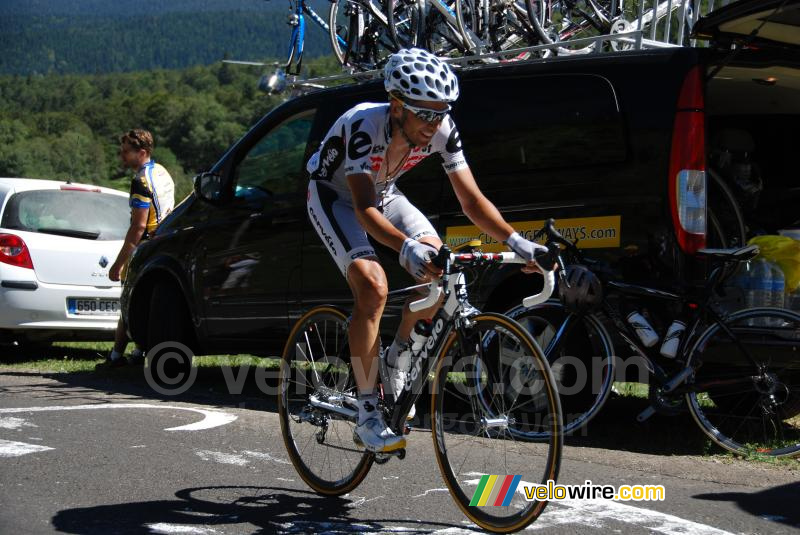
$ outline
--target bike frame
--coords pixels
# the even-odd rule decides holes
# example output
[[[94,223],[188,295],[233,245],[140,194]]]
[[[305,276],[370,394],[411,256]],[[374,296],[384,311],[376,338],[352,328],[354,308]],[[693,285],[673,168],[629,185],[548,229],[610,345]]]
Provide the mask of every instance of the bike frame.
[[[288,22],[292,27],[287,61],[284,69],[287,74],[296,75],[300,75],[303,54],[304,50],[304,43],[306,28],[306,14],[315,23],[326,32],[329,32],[330,28],[328,24],[307,4],[305,0],[296,0],[293,11]],[[338,36],[341,45],[346,46],[345,40]],[[292,71],[292,63],[295,62],[295,67]]]
[[[725,315],[718,312],[712,304],[713,292],[726,277],[728,270],[724,267],[717,267],[710,274],[706,288],[698,302],[686,296],[643,286],[612,281],[606,282],[605,287],[623,295],[633,296],[651,301],[659,299],[680,303],[683,310],[687,308],[693,311],[687,321],[686,334],[680,339],[677,355],[685,355],[688,348],[692,347],[702,332],[711,325],[717,324],[745,355],[754,366],[758,367],[755,360],[741,343],[738,337],[725,322]],[[602,304],[601,310],[613,323],[617,332],[636,352],[646,363],[649,375],[655,379],[659,386],[666,387],[667,392],[679,396],[706,386],[702,384],[678,388],[688,377],[687,369],[683,368],[676,374],[670,373],[661,366],[653,356],[657,346],[649,349],[643,345],[635,331],[622,317],[617,308],[604,298]],[[550,355],[568,338],[571,331],[589,312],[569,313],[544,351],[546,355]]]

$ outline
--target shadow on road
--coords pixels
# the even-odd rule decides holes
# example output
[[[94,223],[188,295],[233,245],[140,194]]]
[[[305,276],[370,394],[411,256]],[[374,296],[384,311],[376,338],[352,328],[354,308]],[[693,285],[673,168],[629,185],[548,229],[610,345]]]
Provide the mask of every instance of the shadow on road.
[[[800,508],[798,508],[798,496],[800,496],[800,481],[752,493],[719,493],[695,495],[693,498],[712,501],[726,501],[736,503],[740,509],[760,518],[764,518],[794,527],[800,527]]]
[[[52,525],[59,532],[79,534],[132,534],[217,532],[220,526],[242,533],[326,533],[381,532],[390,524],[403,524],[403,533],[429,533],[432,527],[455,528],[463,529],[462,524],[427,523],[414,530],[413,521],[385,519],[379,521],[358,519],[352,516],[354,502],[345,498],[321,496],[312,492],[273,487],[227,486],[215,486],[184,489],[176,492],[176,500],[163,500],[69,509],[58,512],[52,519]]]
[[[223,369],[219,367],[198,367],[196,376],[190,388],[183,394],[166,396],[154,391],[148,383],[142,367],[128,366],[117,369],[98,370],[92,373],[46,374],[31,372],[2,372],[3,375],[14,375],[31,378],[32,385],[15,387],[35,389],[42,398],[58,400],[76,397],[109,401],[109,395],[114,394],[117,402],[122,395],[139,402],[143,398],[202,404],[218,407],[232,407],[259,410],[276,411],[277,370],[267,370],[265,379],[263,368],[260,373],[253,367]],[[636,415],[647,406],[647,399],[612,395],[598,415],[584,428],[565,440],[566,445],[661,455],[701,455],[718,451],[702,433],[687,413],[670,416],[655,415],[642,424],[636,422]],[[418,416],[414,426],[430,428],[430,394],[425,394],[417,403]],[[54,380],[34,385],[39,376]]]

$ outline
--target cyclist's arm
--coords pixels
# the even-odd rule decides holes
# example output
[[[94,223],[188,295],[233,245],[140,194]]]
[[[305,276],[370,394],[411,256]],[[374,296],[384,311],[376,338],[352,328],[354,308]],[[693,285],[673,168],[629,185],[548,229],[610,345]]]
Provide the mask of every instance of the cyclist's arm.
[[[499,242],[506,241],[515,230],[505,220],[496,207],[480,190],[469,167],[460,169],[447,174],[464,213],[475,225]]]
[[[351,191],[354,211],[359,222],[368,234],[381,243],[399,252],[407,236],[394,227],[391,223],[376,207],[376,198],[374,182],[371,176],[365,173],[361,173],[346,176]]]

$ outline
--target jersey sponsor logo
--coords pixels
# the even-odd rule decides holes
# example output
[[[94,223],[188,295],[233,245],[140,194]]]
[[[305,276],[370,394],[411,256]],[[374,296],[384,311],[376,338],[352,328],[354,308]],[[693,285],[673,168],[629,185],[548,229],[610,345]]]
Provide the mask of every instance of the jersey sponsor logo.
[[[433,325],[432,331],[423,347],[418,355],[413,367],[408,376],[403,390],[411,390],[412,384],[422,372],[423,365],[428,358],[430,352],[434,347],[444,328],[444,321],[440,316]]]
[[[411,150],[412,154],[417,153],[425,153],[425,155],[430,154],[432,150],[432,144],[428,144],[427,146],[423,147],[416,146]]]
[[[420,155],[410,156],[407,160],[402,169],[403,171],[407,171],[415,166],[421,161],[426,158],[427,155],[424,154]]]
[[[337,254],[332,237],[326,233],[313,208],[309,207],[308,209],[313,221],[317,228],[323,240],[329,248],[334,256]]]
[[[334,171],[340,166],[344,158],[344,143],[341,137],[335,136],[328,139],[320,150],[318,158],[319,163],[317,169],[312,173],[311,178],[315,180],[330,180]]]
[[[385,145],[381,145],[377,144],[372,146],[372,154],[381,154],[385,151],[386,147]]]
[[[466,165],[466,160],[462,159],[457,160],[443,165],[446,171],[450,171],[464,166]]]
[[[448,152],[452,154],[462,150],[462,145],[460,135],[452,119],[448,117],[449,124],[451,131],[447,142],[445,147]]]
[[[368,256],[373,256],[374,252],[371,250],[364,250],[366,251],[362,251],[351,254],[350,257],[352,260],[356,260],[356,259]]]
[[[371,156],[370,158],[371,170],[374,172],[378,172],[382,166],[383,158],[379,156]]]
[[[351,129],[350,138],[348,144],[348,158],[351,160],[357,160],[362,158],[369,154],[372,146],[372,139],[367,133],[359,130],[360,127],[363,122],[363,119],[359,119],[351,125]]]

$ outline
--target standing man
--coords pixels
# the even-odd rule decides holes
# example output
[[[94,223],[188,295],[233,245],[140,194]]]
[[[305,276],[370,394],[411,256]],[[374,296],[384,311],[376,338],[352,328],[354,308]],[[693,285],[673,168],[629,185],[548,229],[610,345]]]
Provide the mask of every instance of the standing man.
[[[308,191],[308,211],[311,221],[352,290],[355,302],[349,329],[349,341],[358,390],[359,415],[353,438],[357,444],[371,451],[386,452],[405,447],[405,438],[396,435],[387,427],[377,407],[375,363],[379,344],[379,324],[387,298],[387,278],[367,235],[398,252],[401,265],[418,281],[427,282],[442,274],[429,260],[443,244],[434,227],[418,209],[414,207],[395,184],[401,176],[431,154],[438,153],[464,213],[479,228],[527,260],[524,272],[538,271],[533,252],[544,247],[524,239],[508,224],[494,205],[481,192],[464,157],[457,128],[449,113],[459,94],[457,79],[448,65],[423,49],[403,49],[392,55],[385,68],[385,85],[389,102],[359,104],[344,113],[329,130],[319,149],[306,164],[310,179]],[[388,389],[395,399],[405,384],[411,362],[409,339],[413,324],[419,319],[432,316],[436,308],[411,313],[407,303],[396,337],[386,354],[390,377]]]
[[[109,280],[124,282],[128,263],[134,250],[141,241],[150,237],[162,220],[174,208],[174,182],[165,168],[153,160],[151,155],[154,147],[153,136],[148,130],[134,129],[121,136],[119,155],[124,168],[136,170],[136,174],[131,183],[129,204],[131,209],[131,222],[120,251],[109,271]],[[128,342],[126,326],[121,317],[116,330],[114,347],[107,361],[111,366],[124,366],[127,362],[123,355]],[[145,355],[138,347],[132,354],[132,359],[139,360]]]

